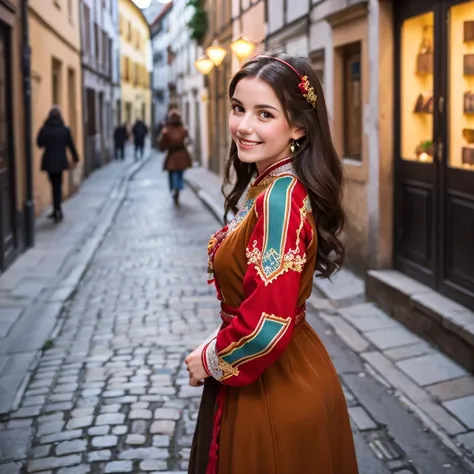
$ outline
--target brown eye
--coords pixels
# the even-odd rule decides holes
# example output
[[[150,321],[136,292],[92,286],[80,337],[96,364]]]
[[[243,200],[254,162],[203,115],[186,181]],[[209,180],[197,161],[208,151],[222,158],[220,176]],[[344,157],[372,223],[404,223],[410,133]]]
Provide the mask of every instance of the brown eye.
[[[242,106],[238,105],[239,104],[235,104],[231,106],[233,112],[238,113],[243,113],[245,112]]]
[[[265,111],[261,111],[259,115],[260,115],[261,118],[266,119],[270,119],[274,117],[269,113]]]

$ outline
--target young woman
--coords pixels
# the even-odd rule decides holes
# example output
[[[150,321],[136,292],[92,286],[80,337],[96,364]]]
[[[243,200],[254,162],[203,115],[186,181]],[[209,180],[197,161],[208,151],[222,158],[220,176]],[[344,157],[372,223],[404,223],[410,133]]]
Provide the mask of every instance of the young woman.
[[[191,385],[205,385],[190,459],[189,474],[356,474],[358,470],[345,398],[336,372],[324,347],[317,335],[305,320],[305,303],[312,291],[313,272],[326,279],[342,265],[345,250],[338,237],[344,225],[344,213],[341,205],[342,183],[342,167],[333,144],[323,92],[317,77],[306,60],[282,54],[259,55],[244,65],[231,81],[229,92],[231,109],[229,127],[233,140],[226,169],[225,184],[229,184],[230,176],[235,176],[235,184],[226,198],[226,212],[235,211],[244,192],[248,189],[245,201],[234,219],[213,236],[209,245],[209,270],[220,300],[222,325],[214,337],[191,353],[186,359]]]
[[[70,167],[75,167],[79,160],[78,154],[75,147],[71,131],[64,123],[60,110],[57,106],[53,106],[50,110],[47,118],[38,133],[37,138],[37,147],[45,149],[42,159],[41,169],[48,174],[51,186],[52,195],[53,211],[47,216],[57,222],[63,220],[63,214],[61,205],[62,199],[62,180],[63,172]],[[73,161],[70,165],[67,156],[67,148],[71,153]]]
[[[169,188],[173,195],[174,202],[178,205],[180,192],[184,188],[183,176],[186,169],[192,166],[192,161],[189,153],[186,147],[186,142],[188,138],[188,133],[187,129],[182,122],[181,116],[177,110],[174,109],[169,112],[166,125],[162,129],[158,141],[158,148],[162,151],[169,150],[163,166],[164,170],[168,172],[169,182]]]

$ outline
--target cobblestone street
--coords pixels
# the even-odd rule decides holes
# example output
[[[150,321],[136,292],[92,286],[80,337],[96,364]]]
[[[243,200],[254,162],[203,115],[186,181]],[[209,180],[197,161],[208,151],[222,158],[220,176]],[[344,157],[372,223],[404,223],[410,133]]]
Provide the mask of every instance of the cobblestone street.
[[[216,219],[188,187],[183,193],[181,207],[175,208],[167,188],[167,177],[161,170],[161,159],[156,153],[129,182],[124,200],[111,227],[91,261],[78,287],[66,303],[60,317],[61,329],[46,342],[17,410],[5,415],[0,422],[0,474],[40,473],[71,474],[134,472],[185,473],[192,439],[201,389],[189,387],[183,358],[218,325],[218,307],[213,287],[207,285],[206,248],[210,234],[219,226]],[[325,343],[343,380],[354,431],[360,474],[460,474],[468,472],[454,455],[407,410],[387,387],[373,376],[362,361],[324,320],[309,308],[308,319]],[[312,299],[312,306],[322,314],[331,312],[330,302],[317,294]],[[309,465],[307,474],[316,474]]]
[[[205,250],[210,232],[217,224],[212,215],[204,211],[201,203],[187,190],[186,202],[178,209],[173,208],[159,160],[153,159],[130,183],[128,194],[112,228],[93,260],[77,291],[63,312],[64,324],[59,335],[45,352],[28,387],[21,405],[4,428],[2,451],[9,458],[18,458],[18,452],[26,450],[29,438],[33,436],[31,456],[27,466],[29,473],[61,468],[60,473],[163,471],[185,470],[193,427],[193,418],[201,390],[189,387],[183,360],[189,351],[216,326],[216,301],[211,287],[206,284],[207,272]],[[19,464],[0,467],[0,472],[18,472]]]

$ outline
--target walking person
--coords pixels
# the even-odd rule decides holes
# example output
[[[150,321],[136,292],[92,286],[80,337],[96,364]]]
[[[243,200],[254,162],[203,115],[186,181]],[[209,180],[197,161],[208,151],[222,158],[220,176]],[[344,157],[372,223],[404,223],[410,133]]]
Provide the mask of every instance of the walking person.
[[[148,133],[148,128],[145,123],[141,119],[137,119],[132,129],[132,133],[134,138],[134,142],[135,152],[134,150],[135,162],[139,159],[143,158],[144,151],[145,139]]]
[[[191,157],[186,147],[186,143],[188,139],[188,132],[182,121],[180,114],[177,110],[170,110],[166,124],[163,128],[158,139],[158,148],[162,151],[168,150],[168,153],[163,165],[163,169],[168,172],[169,189],[172,194],[175,203],[179,204],[180,191],[184,188],[184,171],[188,168],[192,166],[192,162]]]
[[[236,73],[229,86],[230,107],[229,128],[232,139],[223,185],[234,184],[225,201],[225,213],[238,211],[234,219],[212,237],[208,247],[209,281],[214,282],[221,305],[221,324],[218,331],[186,358],[190,386],[204,386],[189,464],[189,474],[294,474],[298,473],[331,474],[357,474],[358,470],[346,402],[337,373],[321,340],[305,319],[305,303],[312,291],[313,274],[326,279],[340,268],[346,252],[339,237],[346,220],[342,205],[343,170],[334,147],[322,87],[307,59],[281,54],[270,54],[254,57]],[[237,210],[245,191],[246,198]]]
[[[63,214],[61,205],[62,197],[62,182],[63,172],[70,167],[74,167],[78,164],[79,159],[70,129],[65,125],[59,108],[55,106],[50,109],[48,116],[40,130],[37,136],[37,147],[45,149],[43,154],[41,167],[42,171],[47,173],[51,184],[53,211],[47,216],[57,222],[63,220]],[[73,162],[69,165],[66,149],[69,149],[72,156]]]
[[[114,135],[114,139],[115,159],[123,161],[125,156],[125,144],[129,137],[126,123],[122,123],[124,124],[119,125],[115,128]]]

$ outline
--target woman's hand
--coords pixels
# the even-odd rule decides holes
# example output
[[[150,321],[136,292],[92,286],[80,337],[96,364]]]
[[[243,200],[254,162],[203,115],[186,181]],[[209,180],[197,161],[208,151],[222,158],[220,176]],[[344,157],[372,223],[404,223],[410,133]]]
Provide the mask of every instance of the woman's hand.
[[[201,358],[204,345],[201,345],[186,357],[185,361],[189,375],[189,384],[196,387],[202,385],[204,379],[209,377],[203,366]]]

